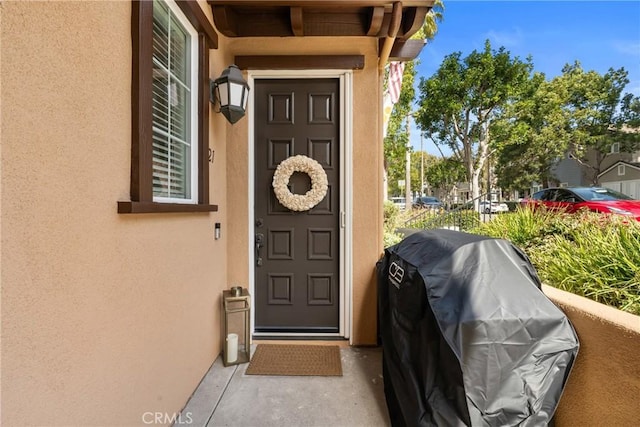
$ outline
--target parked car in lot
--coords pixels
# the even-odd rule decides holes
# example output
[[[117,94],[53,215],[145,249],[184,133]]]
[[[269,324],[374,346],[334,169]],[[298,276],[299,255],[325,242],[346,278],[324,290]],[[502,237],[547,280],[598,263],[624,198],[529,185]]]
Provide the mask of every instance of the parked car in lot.
[[[603,187],[568,187],[566,188],[548,188],[535,193],[529,198],[523,200],[523,204],[535,207],[540,206],[544,206],[550,209],[555,209],[564,211],[570,213],[574,213],[582,209],[587,209],[593,212],[622,215],[634,218],[640,222],[640,200],[635,200],[628,196],[619,192]]]
[[[492,214],[497,213],[508,212],[509,210],[508,206],[505,203],[493,201],[485,201],[479,201],[479,211],[482,213]]]
[[[406,201],[405,197],[391,197],[390,200],[391,201],[400,209],[404,210],[406,207]]]
[[[420,196],[415,199],[413,203],[413,208],[424,209],[431,209],[436,210],[442,208],[443,206],[442,202],[438,198],[431,196]]]

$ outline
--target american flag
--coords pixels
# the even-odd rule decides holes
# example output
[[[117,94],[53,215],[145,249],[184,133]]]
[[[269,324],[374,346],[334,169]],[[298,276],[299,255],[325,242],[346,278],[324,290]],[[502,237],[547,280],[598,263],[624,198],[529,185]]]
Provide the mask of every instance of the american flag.
[[[404,62],[394,62],[396,61],[390,63],[389,73],[388,88],[388,92],[391,98],[391,102],[395,104],[398,100],[400,95],[404,68]]]

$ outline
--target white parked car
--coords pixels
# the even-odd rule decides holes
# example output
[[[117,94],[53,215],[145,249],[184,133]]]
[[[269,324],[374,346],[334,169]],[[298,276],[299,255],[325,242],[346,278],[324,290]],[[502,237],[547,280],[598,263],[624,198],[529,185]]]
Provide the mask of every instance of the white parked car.
[[[490,201],[480,201],[479,206],[479,212],[484,213],[490,214],[508,212],[509,210],[508,206],[505,203],[493,201],[489,202]]]
[[[390,200],[391,201],[400,209],[404,210],[406,207],[406,198],[404,197],[391,197]]]

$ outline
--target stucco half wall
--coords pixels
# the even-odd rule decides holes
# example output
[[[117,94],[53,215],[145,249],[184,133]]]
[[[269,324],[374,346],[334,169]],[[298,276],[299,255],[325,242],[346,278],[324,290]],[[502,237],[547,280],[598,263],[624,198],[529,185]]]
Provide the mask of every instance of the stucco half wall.
[[[638,414],[638,398],[640,394],[640,317],[549,286],[543,286],[544,293],[565,312],[575,329],[580,341],[580,347],[578,355],[560,402],[555,419],[557,426],[629,426],[637,424]]]

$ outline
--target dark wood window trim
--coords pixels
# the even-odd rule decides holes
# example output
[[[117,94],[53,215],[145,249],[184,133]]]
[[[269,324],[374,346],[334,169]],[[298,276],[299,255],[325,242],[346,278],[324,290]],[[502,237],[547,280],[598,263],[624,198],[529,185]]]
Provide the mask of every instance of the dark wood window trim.
[[[198,33],[204,37],[210,49],[218,49],[218,36],[215,30],[209,21],[196,0],[176,0],[176,2]]]
[[[234,60],[235,64],[241,69],[343,69],[354,69],[359,70],[364,68],[365,60],[363,55],[270,55],[261,56],[236,56]]]
[[[218,211],[217,205],[201,204],[189,204],[167,203],[146,202],[128,201],[118,201],[118,213],[170,213],[204,212]]]
[[[130,201],[118,201],[118,213],[204,212],[217,211],[218,206],[209,204],[208,130],[209,116],[209,49],[217,47],[217,35],[198,4],[195,0],[177,1],[178,5],[187,17],[198,33],[198,68],[199,97],[198,102],[198,204],[157,203],[153,201],[152,174],[152,83],[153,1],[138,0],[132,2],[132,139],[131,159]]]

